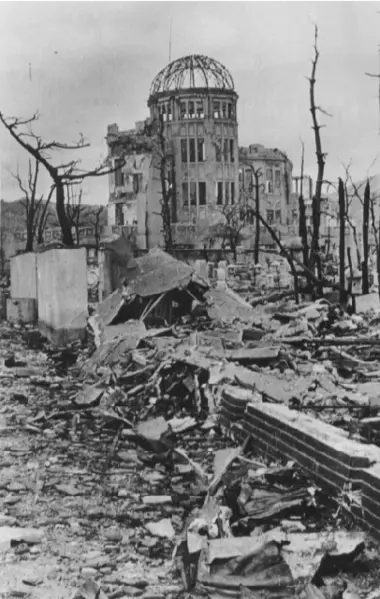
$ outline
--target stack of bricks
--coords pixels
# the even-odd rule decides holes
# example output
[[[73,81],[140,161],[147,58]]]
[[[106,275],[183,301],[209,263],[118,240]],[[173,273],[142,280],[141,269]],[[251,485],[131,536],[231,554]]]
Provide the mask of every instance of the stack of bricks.
[[[249,401],[254,401],[255,396],[259,402],[262,398],[251,390],[233,386],[225,386],[221,403],[220,422],[221,426],[229,428],[233,425],[238,425],[244,419],[244,415]]]
[[[250,435],[253,439],[254,445],[264,456],[281,461],[293,461],[310,474],[321,487],[328,488],[337,493],[350,489],[360,491],[362,505],[358,508],[354,506],[352,511],[361,524],[380,540],[380,448],[372,445],[366,445],[348,438],[349,433],[304,414],[291,410],[286,406],[260,402],[260,396],[249,390],[236,387],[230,387],[224,391],[221,403],[221,411],[220,424],[231,432],[237,441],[242,442]]]

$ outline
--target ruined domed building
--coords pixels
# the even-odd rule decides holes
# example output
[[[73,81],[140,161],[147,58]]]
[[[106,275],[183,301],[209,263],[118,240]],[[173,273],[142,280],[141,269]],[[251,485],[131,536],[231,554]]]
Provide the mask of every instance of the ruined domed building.
[[[173,152],[176,196],[174,220],[177,224],[175,238],[178,243],[194,243],[208,238],[210,225],[220,220],[220,206],[235,202],[238,191],[238,150],[237,95],[234,89],[234,83],[231,75],[225,67],[213,59],[197,55],[183,58],[172,62],[159,73],[153,81],[148,102],[152,119],[163,118],[165,125],[165,136]]]
[[[163,221],[160,215],[163,195],[162,178],[164,173],[166,190],[169,195],[170,216],[173,241],[176,247],[201,248],[220,242],[220,224],[227,207],[237,203],[240,197],[239,168],[243,153],[238,148],[237,96],[232,76],[222,64],[206,56],[192,55],[172,61],[153,78],[147,103],[151,114],[146,121],[137,123],[134,129],[121,132],[116,124],[108,126],[107,140],[110,162],[116,170],[110,176],[110,189],[108,223],[134,229],[140,249],[163,245]],[[289,185],[291,188],[291,164],[289,160],[283,169],[284,156],[280,153],[273,157],[268,155],[271,163],[267,168],[262,164],[262,205],[265,215],[265,197],[273,194],[274,200],[268,209],[279,204],[282,194],[284,205],[281,209],[281,223],[286,223],[286,211],[289,204]],[[248,156],[243,152],[245,160],[267,160],[264,154]],[[246,236],[249,246],[253,228],[247,227]],[[265,184],[265,177],[273,177],[273,185]],[[281,175],[281,183],[277,184],[277,165]],[[280,213],[279,208],[274,207],[274,216]],[[240,167],[240,184],[243,175]]]
[[[226,68],[218,62],[205,56],[193,55],[173,61],[156,75],[152,83],[148,100],[150,115],[146,122],[138,123],[133,131],[119,131],[117,125],[109,125],[107,138],[110,158],[117,171],[110,175],[109,225],[136,226],[139,247],[152,246],[162,241],[162,219],[157,214],[161,208],[162,192],[160,178],[160,169],[162,150],[158,140],[157,123],[161,121],[163,129],[168,186],[171,192],[171,217],[174,242],[178,245],[199,246],[210,234],[210,227],[220,221],[221,211],[219,207],[236,201],[239,181],[238,154],[237,96],[232,77]],[[124,158],[126,164],[117,170],[118,161],[121,165]]]

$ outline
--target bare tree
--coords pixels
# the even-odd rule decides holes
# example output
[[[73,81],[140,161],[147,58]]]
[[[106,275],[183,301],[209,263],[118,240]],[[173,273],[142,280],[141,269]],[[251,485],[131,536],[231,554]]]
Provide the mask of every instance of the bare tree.
[[[235,219],[235,211],[233,210],[233,214],[229,215],[223,214],[231,221],[236,220],[232,228],[237,229],[243,228],[248,223],[253,222],[254,212],[260,213],[261,203],[261,192],[265,189],[265,185],[261,180],[263,176],[261,167],[256,168],[253,164],[249,164],[250,174],[251,176],[246,187],[243,183],[239,191],[240,195],[239,204],[239,214],[243,219]],[[254,253],[254,263],[259,264],[260,238],[260,221],[256,217],[255,222]],[[251,209],[251,205],[254,206],[254,210]],[[243,176],[245,179],[245,174],[243,171]],[[221,211],[224,213],[225,209]]]
[[[175,184],[174,158],[168,150],[168,145],[165,133],[165,128],[163,115],[160,115],[156,124],[156,145],[155,150],[158,160],[158,167],[161,186],[161,214],[163,229],[165,251],[172,254],[173,248],[172,225],[172,209],[176,199]]]
[[[11,174],[16,180],[23,195],[21,203],[25,211],[26,237],[26,242],[25,251],[29,252],[33,251],[34,245],[34,240],[38,240],[46,225],[46,214],[51,198],[52,192],[51,190],[46,201],[43,195],[38,196],[37,192],[40,164],[36,159],[35,163],[33,168],[32,162],[29,158],[28,169],[27,183],[24,182],[19,172]]]
[[[345,219],[351,229],[355,246],[356,252],[357,266],[360,270],[362,268],[362,264],[360,246],[358,238],[357,227],[356,223],[353,219],[351,214],[352,204],[355,197],[359,200],[363,206],[363,200],[360,195],[358,188],[354,183],[350,174],[350,165],[344,167],[346,175],[344,183],[345,201]]]
[[[50,209],[50,202],[55,189],[53,184],[50,189],[49,194],[46,201],[40,205],[38,213],[38,224],[37,228],[36,237],[37,244],[42,244],[44,240],[44,233],[48,223],[49,218],[52,216]]]
[[[86,224],[87,208],[82,202],[83,191],[81,188],[77,189],[77,185],[67,184],[67,195],[66,212],[71,228],[74,229],[76,246],[80,244],[80,228]]]
[[[99,250],[101,237],[101,230],[100,219],[102,214],[105,209],[105,205],[100,205],[93,211],[89,210],[87,215],[89,223],[94,227],[94,234],[96,249]]]
[[[368,270],[369,248],[369,225],[370,203],[371,200],[370,195],[370,184],[368,178],[367,180],[364,193],[363,204],[363,251],[362,274],[362,291],[363,295],[368,294],[369,292],[369,275]]]
[[[321,204],[322,187],[324,180],[324,171],[326,154],[323,152],[320,132],[321,126],[318,121],[317,115],[317,111],[327,114],[322,108],[316,105],[315,96],[316,72],[319,58],[318,41],[318,28],[315,24],[314,58],[312,62],[312,69],[310,79],[309,77],[310,110],[312,118],[312,126],[314,133],[317,162],[318,167],[316,185],[312,203],[312,235],[310,251],[309,268],[314,272],[316,267],[318,274],[318,278],[322,280],[322,266],[320,254],[319,240],[320,236]]]
[[[340,295],[340,302],[342,306],[345,302],[346,297],[345,288],[345,224],[346,204],[345,197],[343,180],[339,177],[338,184],[338,193],[339,213],[340,233],[339,256],[339,273]]]
[[[299,210],[299,235],[301,239],[303,256],[303,261],[306,266],[309,261],[309,251],[308,236],[306,216],[306,208],[303,193],[304,167],[304,154],[305,148],[304,143],[301,139],[301,163],[300,186],[300,192],[298,200]]]
[[[346,182],[349,178],[351,190],[349,192],[347,184],[346,185],[347,206],[346,213],[346,219],[350,226],[353,232],[353,236],[357,251],[358,266],[362,271],[362,293],[364,295],[369,293],[369,274],[368,270],[369,252],[369,239],[370,217],[370,207],[373,200],[371,197],[370,188],[370,182],[368,177],[366,181],[362,198],[361,191],[360,191],[364,184],[364,182],[360,184],[355,184],[347,167],[346,171],[347,175]],[[362,261],[357,237],[356,224],[353,223],[350,213],[350,209],[354,198],[356,198],[360,203],[362,207],[363,219],[362,223],[363,249],[363,259]]]
[[[88,177],[98,177],[114,172],[114,168],[109,168],[107,164],[102,164],[92,170],[84,171],[79,168],[80,160],[70,160],[65,164],[57,165],[53,164],[50,153],[56,151],[79,150],[90,146],[88,145],[81,134],[78,143],[68,144],[55,141],[47,142],[33,132],[32,125],[38,118],[38,114],[33,115],[30,119],[24,119],[16,117],[6,118],[0,111],[0,120],[18,144],[28,152],[38,163],[43,165],[52,179],[56,195],[56,208],[58,221],[62,231],[62,240],[65,245],[70,246],[74,246],[74,241],[69,220],[65,208],[65,189],[68,183],[79,182]]]
[[[253,165],[250,165],[253,177],[252,184],[252,189],[254,192],[255,210],[256,214],[260,214],[260,192],[265,188],[264,183],[259,182],[263,175],[261,167],[256,169]],[[254,255],[254,263],[257,264],[259,263],[260,235],[260,222],[257,217],[255,220],[255,232]],[[249,215],[245,214],[246,218]]]
[[[251,208],[251,200],[241,193],[238,202],[231,204],[227,204],[220,206],[220,210],[223,220],[221,227],[222,249],[225,250],[228,245],[232,252],[234,261],[236,262],[237,256],[237,247],[242,241],[242,231],[250,221],[253,221],[255,211]]]
[[[375,247],[376,263],[376,267],[378,279],[378,292],[380,298],[380,215],[376,213],[376,205],[379,198],[371,194],[370,182],[368,179],[367,184],[370,190],[368,191],[370,199],[369,203],[372,234],[373,239]]]

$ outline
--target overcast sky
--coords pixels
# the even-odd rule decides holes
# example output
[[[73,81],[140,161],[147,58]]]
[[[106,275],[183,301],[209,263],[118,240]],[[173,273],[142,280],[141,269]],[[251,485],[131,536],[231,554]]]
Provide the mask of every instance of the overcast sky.
[[[147,101],[152,78],[168,63],[170,18],[172,18],[172,60],[193,53],[206,54],[222,62],[231,71],[238,95],[239,145],[259,143],[286,151],[294,164],[294,172],[300,169],[300,137],[306,144],[305,167],[314,179],[316,168],[308,100],[308,82],[313,54],[314,23],[318,23],[320,59],[317,73],[316,102],[334,116],[321,116],[324,149],[327,153],[327,178],[334,179],[342,175],[342,163],[351,162],[354,178],[365,178],[369,165],[379,156],[371,172],[380,172],[378,82],[365,76],[365,72],[378,72],[378,45],[380,41],[380,2],[0,2],[0,110],[7,115],[29,116],[38,110],[41,114],[38,129],[48,140],[74,141],[81,132],[91,143],[91,148],[82,152],[83,165],[91,167],[107,155],[105,139],[107,124],[116,123],[123,129],[133,127],[135,122],[148,116]],[[5,200],[17,199],[21,194],[7,171],[26,168],[25,154],[2,128],[0,132],[2,196]],[[86,182],[85,201],[93,203],[107,203],[108,179]],[[42,183],[47,191],[49,180],[46,176]],[[30,63],[32,80],[28,79]]]

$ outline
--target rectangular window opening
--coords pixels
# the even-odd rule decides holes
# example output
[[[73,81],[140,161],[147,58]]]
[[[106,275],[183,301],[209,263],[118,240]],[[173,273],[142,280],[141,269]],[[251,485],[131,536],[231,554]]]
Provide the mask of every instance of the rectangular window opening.
[[[189,101],[188,104],[188,110],[189,118],[191,119],[195,118],[195,114],[194,101]]]
[[[230,197],[229,190],[230,183],[229,182],[225,182],[225,203],[226,205],[229,204]]]
[[[231,182],[231,204],[234,204],[235,202],[235,183],[233,182]]]
[[[197,195],[196,182],[191,181],[190,184],[190,205],[192,206],[196,206],[197,204]]]
[[[222,102],[222,117],[225,118],[227,117],[227,106],[226,102]]]
[[[234,150],[234,140],[230,140],[229,145],[230,143],[230,161],[233,163],[235,161]]]
[[[198,192],[199,202],[199,206],[205,206],[206,204],[206,183],[204,182],[199,182],[198,185]]]
[[[217,182],[217,205],[223,205],[223,183],[221,182]]]
[[[205,160],[205,143],[203,138],[198,138],[197,141],[197,158],[198,162],[204,162]]]
[[[118,203],[115,207],[115,217],[116,225],[119,226],[123,226],[124,224],[124,216],[123,205],[122,203]]]
[[[281,171],[279,170],[275,170],[275,188],[276,190],[280,190],[281,186]]]
[[[170,101],[167,106],[167,121],[172,121],[172,107]]]
[[[223,142],[223,158],[224,162],[228,162],[229,156],[229,141],[225,139]]]
[[[189,162],[192,163],[196,162],[196,157],[195,142],[195,138],[190,138],[189,141]]]
[[[187,182],[183,182],[182,185],[182,199],[183,207],[187,208],[189,205],[189,187]]]
[[[181,101],[180,104],[180,118],[183,120],[187,118],[187,105],[186,101]]]
[[[140,175],[138,174],[133,174],[133,185],[134,193],[137,194],[139,193],[140,189]]]
[[[240,189],[245,189],[244,172],[242,169],[239,169],[239,185]]]
[[[204,105],[203,100],[198,100],[197,103],[196,112],[197,110],[197,117],[200,118],[204,118],[205,114],[204,113]]]
[[[215,147],[216,149],[216,162],[221,162],[222,158],[222,154],[221,150],[222,146],[222,140],[220,139],[216,139]]]
[[[218,101],[214,101],[213,104],[213,113],[214,119],[219,119],[220,117],[220,102]]]
[[[188,139],[181,139],[181,159],[182,163],[187,163],[188,161],[187,141],[187,140]]]
[[[267,222],[269,225],[273,224],[274,218],[274,211],[272,210],[268,210],[266,211],[267,215]]]
[[[123,186],[124,184],[124,174],[122,170],[123,160],[121,159],[116,159],[115,162],[115,185],[118,186]]]

